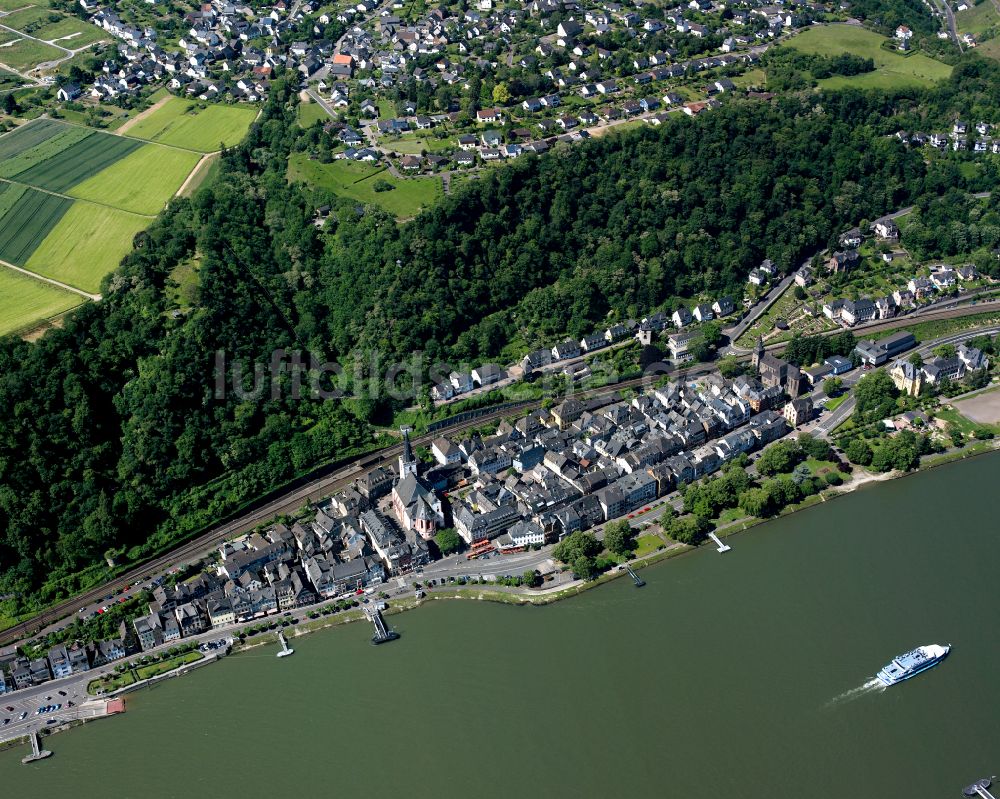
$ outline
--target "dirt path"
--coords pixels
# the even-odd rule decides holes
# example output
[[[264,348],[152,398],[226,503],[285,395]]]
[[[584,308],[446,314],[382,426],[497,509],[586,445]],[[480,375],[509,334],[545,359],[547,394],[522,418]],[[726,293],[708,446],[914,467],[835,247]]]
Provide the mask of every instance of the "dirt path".
[[[0,266],[7,268],[40,281],[47,283],[85,298],[94,301],[100,301],[103,297],[99,294],[92,294],[77,288],[22,268],[10,263],[4,261],[0,261]]]
[[[212,161],[219,157],[219,152],[208,154],[203,155],[175,194],[176,197],[187,196],[186,191],[190,184],[203,172],[210,168]]]
[[[149,108],[124,123],[115,132],[119,134],[123,134],[136,125],[140,121],[151,115],[164,106],[173,96],[168,94],[168,95],[160,99]]]

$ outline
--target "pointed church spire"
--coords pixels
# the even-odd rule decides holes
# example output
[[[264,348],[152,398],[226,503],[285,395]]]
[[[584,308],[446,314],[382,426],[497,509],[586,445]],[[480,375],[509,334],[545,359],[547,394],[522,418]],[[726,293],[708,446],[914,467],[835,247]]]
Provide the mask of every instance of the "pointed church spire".
[[[403,439],[403,449],[399,459],[399,473],[400,479],[404,478],[409,475],[417,476],[417,461],[415,457],[409,437],[410,428],[402,427]]]

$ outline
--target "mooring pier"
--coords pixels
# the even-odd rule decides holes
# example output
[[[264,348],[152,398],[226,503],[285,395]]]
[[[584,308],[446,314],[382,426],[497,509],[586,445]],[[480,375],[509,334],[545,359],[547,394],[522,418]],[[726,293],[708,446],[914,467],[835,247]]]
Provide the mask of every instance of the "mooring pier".
[[[629,575],[634,581],[636,587],[641,587],[645,585],[645,581],[640,578],[630,565],[626,565],[625,567]]]
[[[389,641],[395,640],[400,637],[398,633],[388,628],[382,616],[381,612],[377,609],[365,610],[369,620],[373,623],[375,630],[372,640],[372,644],[380,644]]]
[[[988,789],[991,785],[991,780],[987,778],[983,778],[966,787],[963,791],[963,795],[967,797],[979,796],[983,799],[997,799]]]
[[[22,764],[27,764],[50,757],[53,752],[40,748],[38,733],[33,731],[28,734],[32,749],[32,754],[26,756],[21,760]]]

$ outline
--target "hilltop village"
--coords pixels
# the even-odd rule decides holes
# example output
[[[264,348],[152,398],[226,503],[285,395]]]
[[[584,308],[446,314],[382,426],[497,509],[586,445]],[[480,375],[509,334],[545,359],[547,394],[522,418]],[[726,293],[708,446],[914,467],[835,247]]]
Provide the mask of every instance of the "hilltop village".
[[[533,0],[513,7],[482,0],[472,5],[442,4],[420,12],[398,0],[327,4],[312,2],[241,4],[217,0],[197,6],[181,16],[160,5],[111,7],[88,0],[79,0],[79,12],[107,38],[98,69],[75,69],[55,76],[56,100],[73,108],[142,105],[160,87],[198,102],[256,102],[264,100],[276,75],[292,75],[301,85],[304,100],[319,106],[318,118],[338,143],[335,158],[361,162],[386,162],[405,174],[473,167],[526,153],[543,153],[558,141],[579,141],[595,131],[640,119],[657,127],[673,112],[697,115],[717,106],[722,95],[751,89],[753,81],[739,81],[740,75],[757,64],[770,43],[838,10],[818,3],[769,3],[747,0],[737,5],[699,0],[666,8],[651,4],[581,3],[574,0]],[[413,150],[410,138],[427,138],[427,146]]]

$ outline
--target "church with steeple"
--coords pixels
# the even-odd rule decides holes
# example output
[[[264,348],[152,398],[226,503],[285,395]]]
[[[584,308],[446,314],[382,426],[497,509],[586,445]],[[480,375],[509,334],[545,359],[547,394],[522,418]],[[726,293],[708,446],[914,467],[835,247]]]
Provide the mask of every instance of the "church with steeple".
[[[403,446],[398,463],[399,478],[392,491],[392,502],[394,513],[400,524],[406,531],[413,530],[425,540],[432,539],[437,529],[444,524],[444,515],[442,502],[435,492],[420,479],[418,465],[409,437],[409,428],[403,428]]]
[[[418,463],[413,451],[409,436],[410,428],[403,428],[403,447],[402,452],[399,457],[398,468],[398,472],[400,480],[409,475],[418,476]]]
[[[752,356],[752,364],[755,370],[759,374],[761,383],[767,388],[778,386],[787,394],[794,399],[802,394],[803,386],[803,377],[799,367],[766,352],[762,336],[758,341]]]

